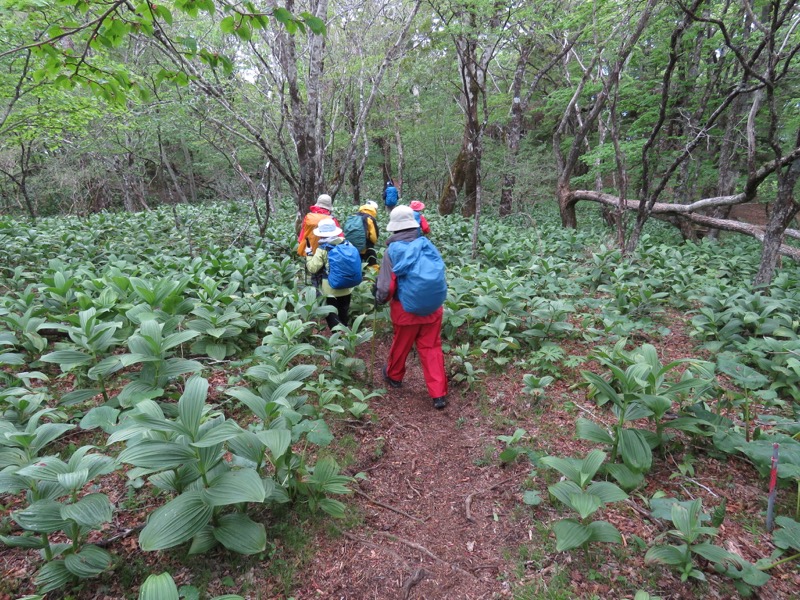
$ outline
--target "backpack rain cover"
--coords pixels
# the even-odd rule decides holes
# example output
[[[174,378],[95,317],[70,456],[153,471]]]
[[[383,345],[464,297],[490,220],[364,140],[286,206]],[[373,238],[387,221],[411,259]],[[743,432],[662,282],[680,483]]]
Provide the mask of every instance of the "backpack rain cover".
[[[420,237],[410,242],[394,242],[388,248],[397,280],[397,290],[398,298],[406,312],[420,316],[427,316],[433,313],[443,305],[447,295],[447,288],[444,263],[440,254],[431,241],[424,237]]]

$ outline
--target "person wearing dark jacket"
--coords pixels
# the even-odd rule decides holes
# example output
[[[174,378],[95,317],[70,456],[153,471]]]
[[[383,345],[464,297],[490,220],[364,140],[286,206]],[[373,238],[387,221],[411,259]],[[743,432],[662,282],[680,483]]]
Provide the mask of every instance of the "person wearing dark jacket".
[[[386,366],[383,369],[383,376],[389,386],[396,388],[401,387],[406,369],[406,360],[413,346],[416,345],[427,388],[436,409],[443,409],[447,403],[446,398],[448,386],[444,365],[441,336],[443,308],[439,307],[435,312],[426,316],[420,316],[405,311],[398,297],[397,290],[398,281],[393,269],[391,253],[387,250],[384,254],[375,289],[375,300],[379,305],[390,301],[390,313],[394,334]],[[387,230],[392,233],[387,242],[387,246],[397,243],[411,242],[420,236],[420,228],[410,207],[399,205],[391,212]]]

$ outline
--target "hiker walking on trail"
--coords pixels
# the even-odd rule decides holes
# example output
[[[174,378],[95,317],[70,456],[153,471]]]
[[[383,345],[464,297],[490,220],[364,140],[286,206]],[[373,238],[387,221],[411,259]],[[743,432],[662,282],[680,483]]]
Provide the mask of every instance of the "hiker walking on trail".
[[[392,210],[387,230],[394,234],[389,237],[375,288],[375,298],[377,305],[390,301],[390,312],[394,333],[387,363],[383,370],[383,375],[388,385],[394,388],[401,387],[406,369],[406,360],[412,347],[416,345],[428,392],[433,400],[434,409],[445,409],[448,389],[441,338],[443,305],[447,292],[444,263],[437,249],[427,238],[420,236],[420,228],[410,207],[401,205]]]
[[[378,207],[377,203],[371,200],[360,206],[357,213],[348,217],[343,226],[345,238],[353,244],[359,251],[364,262],[375,271],[378,271],[377,254],[374,246],[378,241],[377,211]]]
[[[410,203],[410,208],[414,211],[414,215],[415,219],[419,225],[422,234],[427,236],[430,232],[430,227],[425,217],[420,213],[425,209],[425,205],[423,202],[415,200]]]
[[[298,243],[297,254],[302,257],[312,254],[316,251],[319,242],[319,238],[314,233],[315,229],[324,218],[332,219],[338,227],[338,223],[332,215],[332,199],[330,195],[326,194],[322,194],[318,198],[315,205],[313,205],[305,216],[298,237]]]
[[[333,219],[328,218],[322,220],[312,233],[319,239],[319,244],[313,255],[306,258],[306,267],[309,272],[320,276],[321,292],[326,298],[327,305],[335,307],[337,311],[326,315],[326,322],[331,330],[338,324],[349,326],[349,311],[352,289],[361,282],[361,260],[357,250],[341,236],[342,232]]]
[[[397,204],[399,196],[399,193],[397,189],[394,185],[392,180],[387,181],[387,182],[383,192],[383,196],[384,204],[387,210],[387,211],[391,211]]]

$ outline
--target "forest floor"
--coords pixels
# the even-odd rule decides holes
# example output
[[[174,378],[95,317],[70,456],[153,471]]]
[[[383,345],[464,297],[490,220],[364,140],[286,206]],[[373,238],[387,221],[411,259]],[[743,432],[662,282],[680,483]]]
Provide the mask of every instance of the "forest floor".
[[[297,599],[369,599],[594,598],[632,598],[639,588],[669,599],[738,597],[730,582],[711,573],[707,584],[682,583],[677,575],[661,567],[644,565],[645,544],[667,529],[664,524],[650,518],[646,500],[658,491],[683,499],[700,498],[709,512],[727,497],[728,511],[716,542],[754,562],[774,550],[763,523],[767,483],[759,479],[752,466],[739,459],[719,461],[681,443],[656,462],[645,487],[627,501],[607,507],[601,516],[615,525],[626,540],[624,546],[597,545],[588,552],[557,553],[549,523],[568,515],[546,501],[532,508],[521,501],[525,490],[537,490],[547,499],[547,485],[558,481],[555,472],[536,469],[525,456],[504,467],[498,457],[504,446],[497,435],[511,435],[519,426],[528,432],[524,444],[542,454],[580,457],[597,446],[575,439],[575,419],[587,412],[609,423],[612,419],[571,385],[580,380],[579,372],[568,370],[547,389],[544,397],[536,402],[522,392],[522,372],[514,366],[486,376],[475,392],[451,385],[448,408],[436,412],[431,406],[418,361],[411,355],[404,385],[372,403],[377,422],[351,430],[356,457],[348,472],[367,474],[353,499],[362,521],[338,537],[319,536],[317,553],[298,577],[301,585],[294,594]],[[755,594],[762,599],[797,598],[800,580],[796,564],[789,563],[771,571],[773,578]],[[672,334],[654,341],[663,362],[698,356],[678,317],[670,322]],[[690,453],[694,458],[694,477],[672,476]],[[381,340],[374,369],[376,380],[388,350],[388,340]],[[783,508],[790,507],[795,494],[788,490],[780,492]],[[575,344],[574,354],[586,354],[587,346]]]
[[[528,433],[520,444],[541,455],[582,457],[596,445],[575,439],[575,419],[585,415],[610,424],[610,413],[585,398],[585,389],[573,387],[581,380],[580,370],[565,367],[538,401],[522,393],[524,371],[513,365],[486,374],[472,390],[451,383],[448,407],[442,411],[433,410],[416,356],[412,352],[403,386],[371,400],[372,420],[337,422],[335,452],[349,475],[361,474],[348,503],[348,517],[338,524],[322,517],[309,517],[296,532],[288,525],[270,540],[275,544],[269,557],[237,557],[216,550],[204,556],[186,557],[182,547],[169,552],[141,553],[135,535],[152,505],[161,503],[142,489],[133,499],[122,474],[112,474],[101,485],[120,510],[113,529],[101,532],[112,554],[121,558],[114,571],[65,595],[49,594],[47,599],[106,600],[134,597],[145,573],[171,572],[178,585],[190,583],[211,595],[238,593],[249,599],[463,599],[514,598],[518,599],[631,598],[641,589],[666,599],[738,598],[730,581],[709,571],[707,583],[681,583],[679,576],[660,566],[644,565],[646,547],[667,528],[664,523],[651,518],[645,501],[659,491],[681,499],[702,498],[704,509],[710,512],[726,497],[728,515],[715,542],[751,561],[770,555],[774,548],[764,526],[766,483],[744,459],[713,459],[704,447],[694,447],[680,440],[655,461],[645,486],[626,501],[607,506],[598,515],[616,526],[623,535],[624,545],[597,544],[588,551],[556,552],[551,523],[570,515],[548,500],[547,486],[559,480],[554,470],[537,469],[525,454],[506,466],[498,458],[505,445],[497,438],[523,428]],[[33,590],[30,580],[39,560],[32,551],[2,548],[0,552],[0,600],[10,600]],[[657,346],[662,362],[698,356],[693,342],[684,331],[680,314],[668,317],[671,333],[665,338],[645,340]],[[772,579],[755,593],[762,599],[797,599],[800,579],[796,561],[771,569]],[[376,340],[374,358],[369,343],[359,349],[376,388],[383,387],[381,372],[391,335],[385,330]],[[778,514],[793,514],[794,490],[780,490]],[[592,348],[584,342],[565,342],[568,355],[586,355]],[[537,489],[544,501],[536,507],[523,504],[523,493]],[[273,522],[272,534],[281,526],[280,518],[264,514],[264,519]],[[689,464],[694,473],[680,476],[678,466]]]

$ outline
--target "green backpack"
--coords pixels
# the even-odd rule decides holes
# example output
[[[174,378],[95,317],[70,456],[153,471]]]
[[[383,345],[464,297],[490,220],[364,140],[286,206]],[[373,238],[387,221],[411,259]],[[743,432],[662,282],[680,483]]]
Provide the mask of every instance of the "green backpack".
[[[367,236],[366,233],[366,222],[365,224],[366,215],[358,214],[349,216],[343,225],[343,231],[346,239],[354,246],[358,249],[359,253],[364,253],[366,249]]]

